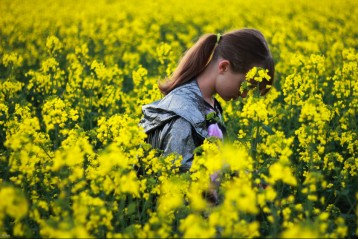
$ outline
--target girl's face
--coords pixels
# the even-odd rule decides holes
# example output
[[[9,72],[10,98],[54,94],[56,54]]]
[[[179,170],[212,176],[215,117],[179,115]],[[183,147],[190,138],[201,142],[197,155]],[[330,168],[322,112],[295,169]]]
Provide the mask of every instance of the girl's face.
[[[227,101],[234,99],[236,99],[240,96],[244,98],[246,97],[247,92],[240,93],[240,87],[242,83],[245,79],[245,74],[241,73],[234,73],[231,69],[229,61],[223,61],[219,63],[218,75],[215,82],[215,86],[216,94],[217,92],[220,96],[220,97]]]

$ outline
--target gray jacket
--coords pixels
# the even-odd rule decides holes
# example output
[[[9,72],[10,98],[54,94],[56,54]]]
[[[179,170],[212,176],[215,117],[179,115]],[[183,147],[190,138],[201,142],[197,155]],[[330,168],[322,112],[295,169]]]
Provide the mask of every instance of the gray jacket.
[[[178,87],[173,90],[162,99],[142,107],[143,117],[139,123],[145,130],[148,136],[147,141],[155,148],[161,149],[165,155],[175,152],[183,156],[182,167],[185,170],[190,168],[192,162],[194,149],[202,144],[203,140],[208,136],[208,132],[205,118],[207,110],[207,104],[204,100],[196,80],[192,80]]]

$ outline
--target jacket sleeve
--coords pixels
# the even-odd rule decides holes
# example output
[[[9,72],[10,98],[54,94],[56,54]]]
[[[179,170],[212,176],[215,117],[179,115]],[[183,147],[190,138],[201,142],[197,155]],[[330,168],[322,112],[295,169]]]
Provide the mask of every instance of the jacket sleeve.
[[[152,145],[152,146],[163,150],[163,155],[167,155],[171,153],[175,152],[182,155],[183,159],[181,163],[183,170],[187,170],[191,167],[193,156],[193,152],[196,147],[195,141],[194,140],[193,129],[190,123],[186,120],[180,117],[171,120],[167,123],[161,128],[154,131],[149,137],[149,141]]]

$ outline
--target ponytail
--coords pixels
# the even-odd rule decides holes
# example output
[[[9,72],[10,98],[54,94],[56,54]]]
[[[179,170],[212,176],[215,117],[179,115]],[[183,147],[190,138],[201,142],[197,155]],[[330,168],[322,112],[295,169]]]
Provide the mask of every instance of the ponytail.
[[[171,79],[163,82],[159,82],[159,88],[162,93],[166,95],[172,90],[178,86],[192,79],[203,71],[211,59],[214,50],[216,45],[217,39],[217,35],[213,34],[205,34],[185,53],[178,66],[172,75]]]

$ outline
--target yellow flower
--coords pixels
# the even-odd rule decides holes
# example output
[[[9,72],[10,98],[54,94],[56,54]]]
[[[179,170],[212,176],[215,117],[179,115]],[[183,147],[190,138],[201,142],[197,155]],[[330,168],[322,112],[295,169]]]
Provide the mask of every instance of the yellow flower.
[[[233,210],[247,213],[256,214],[258,210],[256,203],[256,194],[252,187],[248,177],[238,177],[227,183],[227,184],[223,185],[225,194],[224,205],[228,207],[228,208],[232,207]]]
[[[7,186],[1,186],[0,189],[0,198],[4,199],[0,201],[0,227],[2,227],[4,218],[6,215],[10,216],[16,220],[17,221],[27,215],[29,206],[27,201],[22,192],[15,188]]]
[[[270,175],[269,179],[268,177],[268,182],[272,184],[273,184],[279,180],[282,180],[283,182],[293,186],[296,186],[297,182],[296,178],[294,176],[290,167],[283,164],[279,162],[277,162],[272,165],[271,165],[269,169]]]
[[[167,215],[168,212],[177,208],[181,206],[183,206],[185,193],[187,193],[189,186],[189,184],[185,178],[174,176],[171,177],[166,179],[161,185],[161,189],[160,197],[158,201],[159,205],[158,206],[158,213],[161,215]]]
[[[258,69],[257,67],[253,67],[253,68],[249,70],[246,74],[245,78],[248,80],[253,79],[257,73]]]
[[[4,54],[2,58],[2,63],[5,67],[12,66],[20,67],[22,65],[23,61],[23,57],[17,53],[13,52],[9,54]]]
[[[281,237],[284,238],[316,238],[320,237],[320,235],[316,229],[308,226],[303,226],[299,224],[294,224],[294,225],[290,227],[281,233]]]
[[[56,36],[49,36],[46,40],[46,46],[49,52],[52,53],[57,53],[61,51],[63,47],[63,45],[60,41]]]
[[[198,215],[194,214],[190,214],[190,215],[180,221],[180,225],[179,227],[180,229],[183,233],[183,237],[186,238],[211,238],[215,236],[215,229],[211,227],[209,227],[207,221]]]

